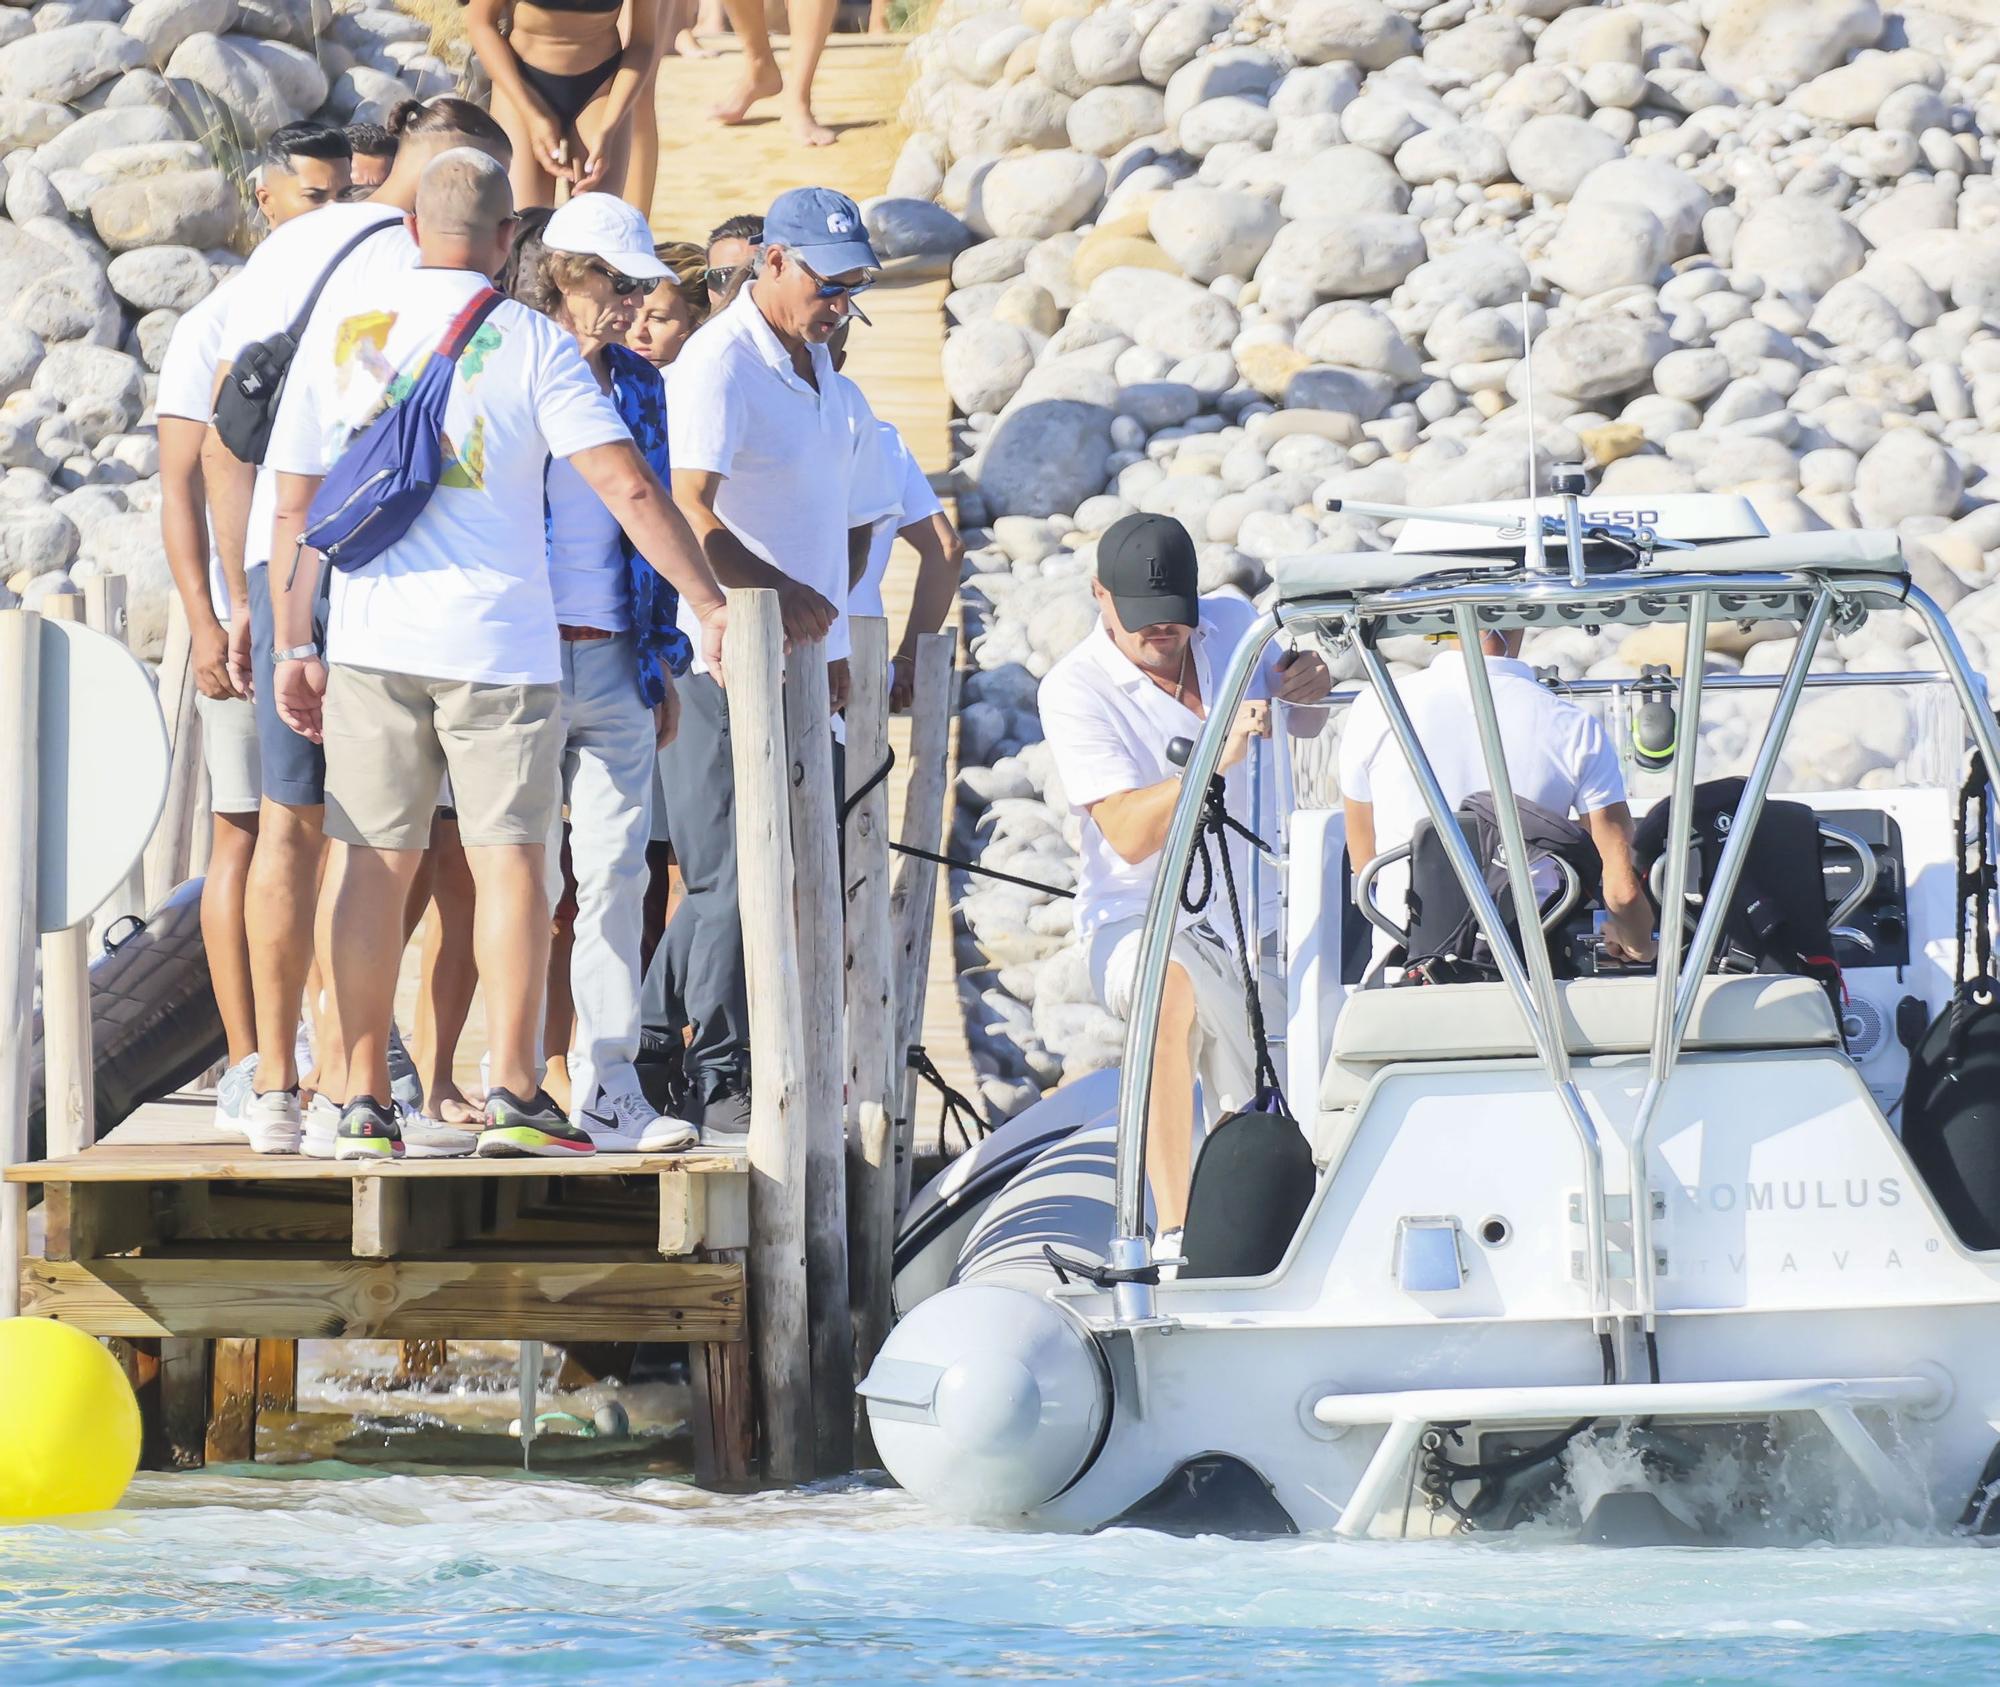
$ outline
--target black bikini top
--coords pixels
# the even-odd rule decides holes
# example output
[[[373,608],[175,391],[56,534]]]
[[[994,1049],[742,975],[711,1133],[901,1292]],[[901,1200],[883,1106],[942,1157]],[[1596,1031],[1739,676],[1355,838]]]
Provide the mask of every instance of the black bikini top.
[[[623,0],[517,0],[522,4],[530,4],[543,11],[592,14],[618,11]]]

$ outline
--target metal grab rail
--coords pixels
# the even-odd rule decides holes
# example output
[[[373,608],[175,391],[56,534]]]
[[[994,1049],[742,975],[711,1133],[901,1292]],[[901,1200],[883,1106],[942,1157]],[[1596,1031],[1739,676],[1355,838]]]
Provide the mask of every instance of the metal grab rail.
[[[1413,845],[1401,845],[1373,857],[1356,875],[1353,885],[1353,899],[1358,910],[1369,923],[1399,943],[1407,941],[1409,934],[1406,928],[1396,925],[1373,898],[1374,881],[1386,867],[1411,858]],[[1563,881],[1561,894],[1539,921],[1543,932],[1552,930],[1568,917],[1582,899],[1582,882],[1575,868],[1564,858],[1550,854],[1540,857],[1559,871]]]
[[[1821,839],[1843,845],[1855,854],[1857,861],[1857,885],[1828,913],[1828,924],[1837,933],[1854,911],[1867,902],[1879,881],[1879,870],[1873,850],[1857,833],[1822,818],[1817,825]],[[1668,902],[1664,886],[1668,857],[1664,850],[1654,863],[1648,878],[1649,888],[1664,917]]]

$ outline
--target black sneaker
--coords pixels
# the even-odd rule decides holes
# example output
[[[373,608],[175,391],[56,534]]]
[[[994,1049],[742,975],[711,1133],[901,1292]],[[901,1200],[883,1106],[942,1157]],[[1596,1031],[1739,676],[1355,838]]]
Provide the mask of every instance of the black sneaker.
[[[596,1151],[589,1136],[573,1124],[547,1092],[538,1089],[530,1100],[524,1101],[502,1087],[490,1090],[487,1101],[488,1122],[480,1134],[477,1152],[479,1156],[587,1157]]]
[[[684,1043],[679,1035],[651,1029],[642,1029],[639,1048],[634,1064],[644,1096],[658,1112],[685,1116],[689,1087],[684,1064]]]
[[[385,1161],[401,1158],[405,1152],[395,1111],[367,1096],[349,1103],[342,1111],[336,1133],[334,1157],[341,1160],[368,1160]]]
[[[724,1089],[709,1099],[702,1110],[700,1125],[701,1145],[725,1149],[741,1150],[746,1147],[751,1121],[751,1102],[748,1093]]]

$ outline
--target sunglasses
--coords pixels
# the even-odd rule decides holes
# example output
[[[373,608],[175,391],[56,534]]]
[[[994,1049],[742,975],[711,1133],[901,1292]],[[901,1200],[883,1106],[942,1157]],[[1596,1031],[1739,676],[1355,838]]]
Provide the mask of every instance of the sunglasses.
[[[719,295],[725,290],[736,272],[736,266],[710,267],[703,272],[703,284],[707,292],[712,295]]]
[[[609,282],[616,297],[625,298],[636,294],[643,295],[650,294],[658,285],[658,279],[643,279],[628,276],[601,262],[592,265],[593,270]]]
[[[852,283],[830,282],[801,261],[797,265],[815,285],[815,299],[844,302],[848,314],[869,327],[873,325],[856,303],[855,296],[873,286],[873,280]]]

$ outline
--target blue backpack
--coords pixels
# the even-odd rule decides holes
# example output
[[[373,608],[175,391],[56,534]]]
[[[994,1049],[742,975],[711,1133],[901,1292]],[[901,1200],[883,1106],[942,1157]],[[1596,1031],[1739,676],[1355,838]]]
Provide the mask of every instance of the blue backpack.
[[[334,569],[350,570],[365,566],[403,537],[427,505],[444,471],[443,426],[457,360],[479,327],[503,299],[497,291],[484,288],[455,319],[409,392],[354,437],[325,477],[311,505],[301,543],[319,552]]]

